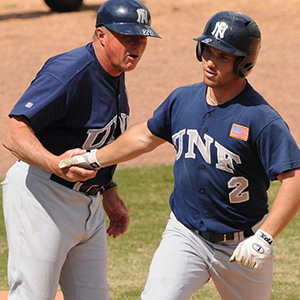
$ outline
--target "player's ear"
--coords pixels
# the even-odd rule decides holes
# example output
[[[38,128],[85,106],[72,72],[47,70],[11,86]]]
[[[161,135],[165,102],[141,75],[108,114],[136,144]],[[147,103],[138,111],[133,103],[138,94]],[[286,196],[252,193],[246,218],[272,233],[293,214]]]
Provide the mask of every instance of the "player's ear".
[[[97,27],[96,30],[96,34],[97,38],[101,41],[99,42],[103,42],[103,40],[109,32],[105,27],[101,26],[99,27]]]

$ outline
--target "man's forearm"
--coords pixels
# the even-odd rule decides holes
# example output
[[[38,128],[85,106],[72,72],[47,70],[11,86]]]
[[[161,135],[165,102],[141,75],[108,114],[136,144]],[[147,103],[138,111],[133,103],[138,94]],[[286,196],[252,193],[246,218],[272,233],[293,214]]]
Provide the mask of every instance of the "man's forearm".
[[[130,160],[139,156],[143,154],[151,151],[161,144],[165,142],[165,141],[151,134],[147,126],[147,122],[143,122],[130,128],[126,131],[117,139],[112,143],[98,150],[96,154],[97,159],[102,167],[108,166]]]
[[[130,160],[140,155],[150,151],[165,142],[165,141],[152,134],[148,128],[146,122],[134,126],[129,129],[112,143],[98,150],[94,149],[82,155],[76,155],[60,161],[59,166],[62,169],[70,168],[72,166],[78,166],[87,169],[98,170],[101,168]]]
[[[284,173],[279,176],[280,181],[282,181],[282,184],[272,206],[271,210],[268,216],[262,225],[261,229],[267,232],[275,238],[289,223],[297,213],[300,208],[300,169]]]
[[[6,134],[3,140],[3,146],[11,152],[15,156],[19,159],[31,165],[37,166],[50,171],[49,166],[49,162],[51,157],[55,157],[48,151],[47,151],[36,137],[26,118],[22,117],[15,117],[10,120],[8,129]]]

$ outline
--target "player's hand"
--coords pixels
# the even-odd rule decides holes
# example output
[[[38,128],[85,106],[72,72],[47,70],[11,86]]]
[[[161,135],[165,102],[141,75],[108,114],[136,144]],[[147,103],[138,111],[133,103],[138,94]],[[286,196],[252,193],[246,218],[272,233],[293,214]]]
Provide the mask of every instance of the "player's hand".
[[[68,168],[72,166],[78,166],[83,168],[95,170],[99,170],[101,168],[100,164],[97,159],[96,155],[97,149],[95,149],[80,155],[76,155],[72,157],[64,159],[60,161],[59,166],[61,169],[66,168]]]
[[[129,224],[129,219],[128,210],[124,202],[120,198],[117,191],[117,188],[112,188],[103,193],[103,207],[110,221],[109,227],[107,229],[107,234],[115,238],[127,231]]]
[[[63,169],[59,167],[59,163],[63,160],[65,159],[69,159],[76,156],[81,156],[86,154],[86,150],[84,149],[76,148],[66,151],[66,152],[59,156],[53,156],[53,161],[49,162],[52,166],[49,166],[50,171],[56,175],[64,179],[72,182],[79,181],[85,181],[87,180],[95,177],[97,173],[97,170],[87,169],[78,166],[74,166],[72,165],[69,167],[63,168]]]
[[[258,231],[252,236],[239,243],[232,255],[229,262],[237,261],[239,263],[249,267],[255,270],[259,270],[262,266],[265,261],[270,257],[272,249],[273,239],[271,235],[264,231],[258,228]]]

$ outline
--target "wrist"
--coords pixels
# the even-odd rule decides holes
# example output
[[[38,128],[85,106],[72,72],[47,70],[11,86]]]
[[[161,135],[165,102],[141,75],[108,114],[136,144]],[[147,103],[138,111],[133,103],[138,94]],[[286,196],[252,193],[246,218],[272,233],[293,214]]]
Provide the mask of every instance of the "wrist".
[[[100,194],[102,194],[109,190],[113,188],[116,188],[117,187],[117,183],[115,181],[111,181],[111,182],[103,186],[100,191]]]
[[[96,169],[100,169],[101,167],[101,166],[97,158],[97,149],[95,149],[91,150],[92,151],[86,153],[89,162],[92,167],[92,168]]]
[[[256,233],[255,232],[255,236],[259,238],[259,239],[263,241],[270,247],[272,247],[274,240],[272,236],[268,233],[265,231],[261,229],[258,229]]]

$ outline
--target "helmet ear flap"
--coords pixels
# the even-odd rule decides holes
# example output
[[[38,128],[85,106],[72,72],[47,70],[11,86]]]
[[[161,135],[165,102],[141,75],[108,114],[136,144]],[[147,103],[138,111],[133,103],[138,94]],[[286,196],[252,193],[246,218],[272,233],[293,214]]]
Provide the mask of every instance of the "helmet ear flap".
[[[198,41],[197,45],[196,46],[196,56],[198,60],[199,61],[201,62],[202,61],[202,57],[203,47],[202,43]]]
[[[239,57],[236,62],[234,67],[234,71],[237,76],[243,78],[249,75],[255,63],[255,60],[253,63],[253,59],[250,59],[246,57]]]
[[[237,76],[241,78],[245,77],[245,75],[241,67],[242,62],[244,61],[245,57],[238,57],[235,63],[234,68],[234,72]]]

